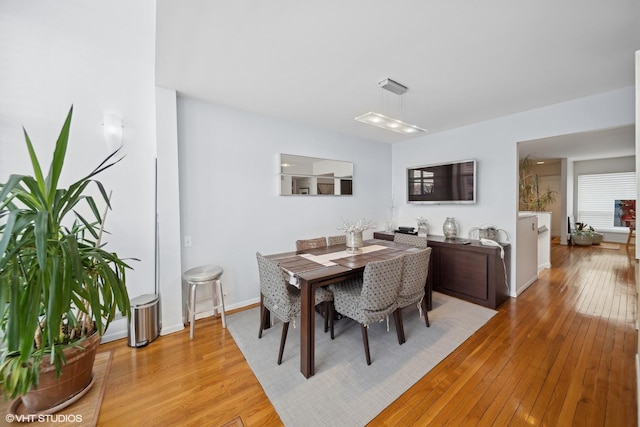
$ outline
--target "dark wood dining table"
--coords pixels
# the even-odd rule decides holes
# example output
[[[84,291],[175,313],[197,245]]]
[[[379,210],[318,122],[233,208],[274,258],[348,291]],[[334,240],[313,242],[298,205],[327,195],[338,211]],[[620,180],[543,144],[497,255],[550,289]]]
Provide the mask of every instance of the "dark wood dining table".
[[[283,270],[291,275],[301,290],[300,363],[301,372],[307,379],[315,374],[315,290],[320,287],[339,282],[354,277],[362,276],[367,263],[374,261],[388,260],[402,254],[417,250],[413,246],[382,240],[373,239],[364,241],[363,253],[345,255],[346,248],[345,244],[266,256],[270,259],[277,261]],[[318,263],[316,256],[329,261],[332,265],[328,266]],[[336,258],[331,257],[334,253]]]

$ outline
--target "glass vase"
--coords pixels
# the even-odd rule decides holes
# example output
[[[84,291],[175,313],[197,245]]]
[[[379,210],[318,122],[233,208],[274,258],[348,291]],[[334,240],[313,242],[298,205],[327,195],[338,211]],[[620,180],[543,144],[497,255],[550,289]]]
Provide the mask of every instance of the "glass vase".
[[[355,254],[360,253],[361,249],[363,246],[363,238],[362,231],[351,231],[346,233],[346,244],[347,250],[346,248],[347,253]]]
[[[426,237],[428,234],[429,226],[427,221],[420,221],[422,222],[418,222],[418,226],[417,235],[421,237]]]
[[[443,225],[443,232],[446,239],[452,239],[456,238],[457,234],[457,225],[454,217],[447,217]]]

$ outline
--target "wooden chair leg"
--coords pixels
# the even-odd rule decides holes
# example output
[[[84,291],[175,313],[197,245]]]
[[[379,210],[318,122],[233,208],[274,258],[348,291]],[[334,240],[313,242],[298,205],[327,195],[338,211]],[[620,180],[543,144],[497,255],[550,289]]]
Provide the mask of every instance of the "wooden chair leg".
[[[368,335],[367,328],[368,327],[363,324],[361,324],[361,328],[365,353],[367,364],[367,365],[371,365],[371,360],[369,348]]]
[[[259,336],[258,334],[259,340],[262,336],[262,335],[264,328],[265,323],[268,321],[267,317],[268,311],[261,301],[260,306],[260,323]]]
[[[396,327],[396,330],[399,344],[402,345],[406,340],[404,333],[402,315],[401,310],[399,307],[393,314]]]
[[[334,334],[335,310],[333,302],[331,302],[331,301],[327,303],[329,308],[329,324],[331,337],[332,341],[334,338]]]
[[[327,333],[329,325],[329,304],[331,303],[326,301],[322,303],[323,305],[324,326],[324,332]]]
[[[423,299],[422,302],[422,308],[424,315],[426,327],[430,327],[430,323],[428,315],[427,304],[426,299]]]
[[[277,364],[280,365],[282,361],[283,353],[286,341],[287,333],[288,332],[289,322],[284,322],[283,324],[281,340],[278,359]]]

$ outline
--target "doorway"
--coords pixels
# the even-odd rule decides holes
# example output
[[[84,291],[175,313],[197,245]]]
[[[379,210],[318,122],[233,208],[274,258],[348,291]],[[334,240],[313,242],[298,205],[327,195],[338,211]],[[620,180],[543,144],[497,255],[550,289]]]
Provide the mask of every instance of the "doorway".
[[[540,188],[544,189],[548,188],[553,191],[558,195],[554,201],[554,202],[548,204],[544,211],[551,212],[551,237],[559,237],[561,234],[561,228],[563,216],[561,209],[561,204],[560,195],[562,194],[561,189],[561,175],[553,175],[551,176],[540,176],[538,179],[538,184]]]

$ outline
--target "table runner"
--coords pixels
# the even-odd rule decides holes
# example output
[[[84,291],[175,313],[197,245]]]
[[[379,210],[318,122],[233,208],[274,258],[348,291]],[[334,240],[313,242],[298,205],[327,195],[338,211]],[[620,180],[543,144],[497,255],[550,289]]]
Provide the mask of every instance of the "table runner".
[[[287,267],[286,262],[281,262],[281,267],[288,275],[288,281],[292,286],[300,287],[299,281],[295,274],[305,273],[303,272],[311,271],[325,267],[329,267],[338,265],[337,263],[330,261],[336,259],[345,258],[351,256],[355,256],[372,252],[388,248],[380,245],[370,245],[362,248],[359,254],[351,254],[346,251],[333,252],[331,253],[321,255],[307,254],[301,254],[291,258],[301,257],[318,265],[317,267],[311,266],[307,266],[302,270],[293,271]]]
[[[356,254],[348,253],[346,250],[342,251],[319,255],[309,254],[301,254],[300,256],[324,266],[332,266],[337,264],[330,261],[332,260],[349,257],[350,256],[355,256],[372,252],[385,249],[388,249],[388,247],[379,245],[369,245],[361,248],[360,252]]]

